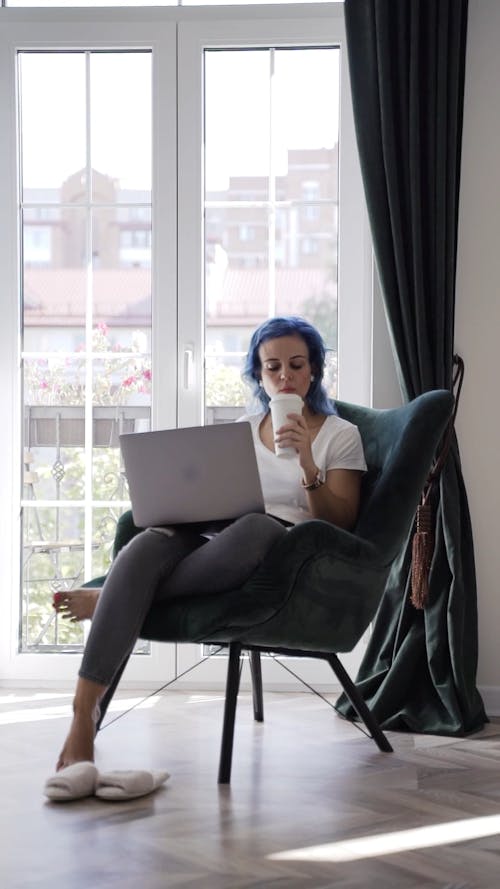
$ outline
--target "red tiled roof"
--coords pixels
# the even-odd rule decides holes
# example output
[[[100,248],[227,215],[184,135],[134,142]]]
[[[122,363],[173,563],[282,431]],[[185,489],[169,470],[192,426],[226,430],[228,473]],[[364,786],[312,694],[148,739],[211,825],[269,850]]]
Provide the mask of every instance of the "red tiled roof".
[[[86,296],[86,274],[84,269],[32,269],[25,270],[24,286],[25,323],[34,326],[55,326],[84,323]],[[120,323],[131,325],[149,323],[151,299],[151,275],[148,269],[132,268],[128,269],[97,269],[92,276],[93,292],[93,305],[96,321],[120,319]]]
[[[84,269],[38,269],[32,268],[25,271],[24,290],[24,314],[26,326],[47,326],[84,325],[86,295],[86,278]],[[151,313],[151,271],[143,268],[118,269],[96,269],[93,275],[93,306],[95,323],[104,322],[112,326],[149,326]],[[208,288],[207,323],[211,325],[252,324],[268,316],[270,311],[269,298],[269,275],[266,269],[242,269],[228,268],[221,276],[217,286],[212,276]],[[280,268],[275,271],[276,304],[274,311],[278,314],[302,313],[306,301],[323,297],[335,298],[336,286],[329,270],[313,268]]]

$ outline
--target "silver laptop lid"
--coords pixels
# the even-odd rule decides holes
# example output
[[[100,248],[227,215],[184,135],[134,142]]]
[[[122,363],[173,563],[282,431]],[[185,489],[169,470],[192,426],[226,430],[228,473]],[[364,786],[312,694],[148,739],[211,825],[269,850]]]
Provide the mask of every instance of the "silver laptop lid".
[[[246,422],[224,424],[120,435],[120,442],[130,494],[134,522],[138,527],[236,518],[249,512],[264,512],[265,510],[250,424]]]

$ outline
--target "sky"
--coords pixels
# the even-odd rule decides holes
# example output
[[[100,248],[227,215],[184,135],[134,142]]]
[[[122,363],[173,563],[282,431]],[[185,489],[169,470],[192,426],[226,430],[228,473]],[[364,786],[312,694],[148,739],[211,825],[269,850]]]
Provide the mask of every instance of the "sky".
[[[206,101],[206,190],[225,189],[229,175],[264,175],[269,171],[270,143],[270,111],[272,107],[273,162],[277,175],[286,171],[287,148],[332,148],[338,137],[338,52],[334,50],[279,50],[273,54],[259,50],[207,52],[205,65]],[[21,64],[23,182],[26,187],[53,188],[86,164],[86,67],[84,53],[22,53]],[[151,188],[151,55],[147,53],[94,53],[90,59],[90,113],[92,168],[119,180],[122,188],[147,189]]]

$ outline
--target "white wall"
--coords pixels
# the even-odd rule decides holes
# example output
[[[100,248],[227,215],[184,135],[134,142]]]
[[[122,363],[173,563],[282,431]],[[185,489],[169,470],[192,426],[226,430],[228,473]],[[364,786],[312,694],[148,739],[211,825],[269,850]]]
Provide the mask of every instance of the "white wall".
[[[497,0],[469,0],[469,16],[464,118],[455,341],[455,349],[465,360],[465,376],[457,423],[458,436],[473,525],[477,572],[479,612],[479,659],[478,682],[489,714],[500,713],[500,664],[499,649],[500,609],[500,483],[499,460],[500,429],[500,163],[500,4]]]

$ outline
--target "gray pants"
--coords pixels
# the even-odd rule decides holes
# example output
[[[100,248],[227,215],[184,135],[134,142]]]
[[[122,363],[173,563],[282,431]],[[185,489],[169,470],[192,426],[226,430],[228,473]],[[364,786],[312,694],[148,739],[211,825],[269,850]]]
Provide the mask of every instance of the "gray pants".
[[[268,515],[250,514],[237,520],[209,540],[185,525],[170,529],[149,529],[137,535],[122,549],[114,561],[101,591],[87,641],[79,674],[83,678],[108,686],[132,650],[148,612],[153,605],[168,598],[222,592],[238,588],[250,577],[272,545],[286,533],[285,527]]]

